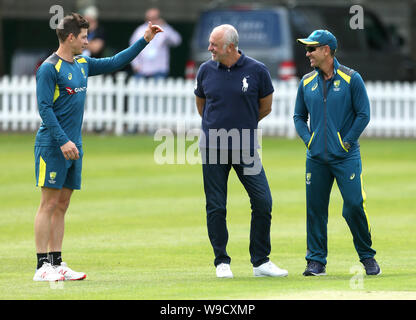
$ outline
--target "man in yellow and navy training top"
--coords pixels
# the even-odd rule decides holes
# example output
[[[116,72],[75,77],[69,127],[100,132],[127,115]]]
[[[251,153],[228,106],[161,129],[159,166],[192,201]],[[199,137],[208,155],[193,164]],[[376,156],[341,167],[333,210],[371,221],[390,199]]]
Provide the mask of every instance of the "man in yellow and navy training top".
[[[361,157],[358,139],[369,122],[370,116],[370,105],[365,86],[359,73],[340,64],[335,57],[337,46],[337,40],[333,34],[326,30],[314,30],[308,38],[296,40],[305,46],[306,56],[314,70],[303,77],[299,84],[294,114],[294,121],[297,132],[307,147],[306,174],[307,238],[307,265],[304,276],[326,275],[328,207],[331,189],[335,178],[343,199],[343,215],[352,233],[354,245],[359,257],[365,268],[367,275],[379,275],[381,271],[374,257],[376,252],[372,247],[370,226],[365,206],[366,197],[363,189]],[[310,116],[310,127],[307,123]]]
[[[56,31],[59,41],[59,49],[45,60],[36,73],[36,90],[39,112],[42,122],[37,134],[35,142],[35,169],[37,186],[41,187],[41,201],[35,219],[35,238],[37,254],[37,268],[33,280],[38,281],[80,280],[87,278],[85,273],[72,271],[62,259],[61,254],[64,231],[64,216],[68,207],[73,190],[81,189],[81,175],[83,154],[81,132],[87,87],[87,77],[96,75],[113,72],[123,67],[132,61],[158,33],[163,31],[159,26],[149,23],[143,37],[126,49],[112,57],[97,59],[79,55],[88,45],[87,34],[89,25],[87,20],[75,12],[62,19]]]

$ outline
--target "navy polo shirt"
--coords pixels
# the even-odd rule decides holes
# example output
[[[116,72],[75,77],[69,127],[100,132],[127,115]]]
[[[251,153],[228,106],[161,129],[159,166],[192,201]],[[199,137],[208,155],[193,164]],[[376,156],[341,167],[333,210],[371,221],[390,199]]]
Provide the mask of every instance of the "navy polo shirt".
[[[237,62],[229,68],[216,61],[210,60],[203,63],[200,67],[198,72],[194,91],[195,95],[206,100],[202,118],[202,129],[200,143],[200,148],[207,148],[248,149],[257,148],[257,139],[255,133],[258,126],[259,108],[259,100],[271,94],[274,90],[269,72],[264,64],[238,51],[241,55]],[[238,134],[240,139],[238,144],[233,140]],[[219,139],[224,139],[227,143],[223,144]]]

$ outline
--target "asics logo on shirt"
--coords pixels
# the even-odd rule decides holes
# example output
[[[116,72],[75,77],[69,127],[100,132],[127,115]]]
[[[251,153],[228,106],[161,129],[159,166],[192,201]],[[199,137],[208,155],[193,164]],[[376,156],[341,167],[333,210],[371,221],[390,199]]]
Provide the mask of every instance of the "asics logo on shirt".
[[[69,87],[67,87],[65,88],[68,94],[71,95],[75,93],[74,90]]]

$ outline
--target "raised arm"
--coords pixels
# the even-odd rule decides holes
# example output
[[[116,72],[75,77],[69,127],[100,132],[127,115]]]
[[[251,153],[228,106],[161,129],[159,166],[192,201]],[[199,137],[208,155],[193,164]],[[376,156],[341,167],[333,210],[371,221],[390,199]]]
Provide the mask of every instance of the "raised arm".
[[[122,51],[111,57],[99,59],[85,57],[88,63],[89,67],[89,71],[88,75],[92,76],[105,73],[110,73],[118,70],[122,68],[132,61],[146,46],[154,37],[158,33],[164,31],[161,27],[157,25],[153,25],[149,21],[148,27],[145,31],[143,37],[126,49]]]

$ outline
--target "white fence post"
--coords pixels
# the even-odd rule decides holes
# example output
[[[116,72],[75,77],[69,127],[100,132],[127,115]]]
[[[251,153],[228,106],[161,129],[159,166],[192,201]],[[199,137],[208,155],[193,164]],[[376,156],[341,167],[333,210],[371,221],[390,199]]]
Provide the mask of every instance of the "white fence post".
[[[8,119],[9,109],[8,111],[9,106],[8,102],[9,92],[9,78],[8,76],[4,76],[0,81],[0,128],[4,131],[8,130]]]
[[[125,82],[127,75],[125,72],[120,72],[116,74],[116,81],[114,86],[115,90],[115,104],[116,102],[115,111],[115,134],[119,136],[123,134],[124,132],[124,109],[125,87]]]

